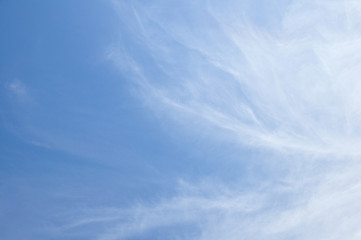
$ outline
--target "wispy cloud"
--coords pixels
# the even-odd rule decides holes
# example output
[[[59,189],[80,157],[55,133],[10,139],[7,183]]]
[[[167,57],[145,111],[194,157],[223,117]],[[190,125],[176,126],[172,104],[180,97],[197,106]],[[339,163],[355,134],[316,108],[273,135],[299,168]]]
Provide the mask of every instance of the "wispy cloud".
[[[342,167],[342,174],[332,171],[322,178],[321,182],[316,179],[307,178],[297,184],[291,183],[265,185],[255,188],[251,191],[242,191],[242,187],[236,189],[210,182],[199,184],[181,182],[177,196],[161,200],[157,203],[139,204],[128,209],[116,208],[104,208],[87,210],[82,213],[82,218],[67,226],[63,231],[70,233],[80,228],[97,226],[96,239],[106,240],[121,239],[126,239],[134,237],[145,239],[151,235],[155,238],[186,239],[305,239],[358,239],[360,234],[358,226],[360,218],[361,204],[357,200],[361,195],[360,177],[358,176],[359,168]],[[168,232],[172,228],[179,230],[174,232]]]
[[[7,83],[6,86],[6,87],[8,91],[12,96],[16,98],[17,101],[24,101],[29,98],[28,90],[26,86],[23,82],[18,79],[14,79],[14,80]]]
[[[233,141],[260,149],[270,149],[283,153],[300,155],[285,164],[290,173],[283,176],[280,182],[275,181],[264,187],[245,190],[223,186],[212,188],[189,183],[196,191],[184,193],[181,189],[178,195],[154,204],[144,204],[130,209],[100,210],[85,217],[90,222],[108,222],[97,239],[123,239],[168,226],[189,223],[198,230],[197,234],[182,238],[193,239],[359,239],[361,233],[357,227],[360,220],[361,205],[358,200],[361,196],[359,170],[361,118],[361,85],[359,79],[361,75],[361,59],[357,53],[361,51],[361,4],[356,1],[332,1],[285,1],[278,7],[263,5],[262,11],[250,10],[255,1],[224,1],[221,6],[214,1],[188,3],[176,1],[115,2],[122,24],[124,34],[118,48],[109,55],[140,88],[144,98],[156,110],[160,108],[175,119],[186,122],[190,119],[200,119],[202,123],[225,130]],[[193,131],[198,127],[189,123],[186,127]],[[74,226],[89,224],[80,220]],[[303,173],[295,175],[295,168]],[[307,161],[311,158],[321,161]],[[260,4],[267,4],[262,1],[256,1]]]
[[[144,50],[134,50],[123,49],[119,56],[127,55],[132,60],[130,66],[146,94],[164,104],[180,119],[185,114],[200,118],[237,136],[242,143],[282,150],[287,149],[306,151],[318,154],[359,155],[359,137],[360,125],[358,120],[360,113],[358,109],[360,85],[357,80],[360,73],[360,62],[356,53],[361,47],[358,19],[359,7],[354,1],[335,2],[323,1],[316,2],[303,1],[287,5],[274,27],[269,30],[253,23],[248,17],[246,12],[235,12],[228,9],[219,9],[213,2],[200,6],[176,3],[174,9],[161,3],[151,2],[148,7],[136,2],[118,9],[133,12],[122,18],[124,23],[135,22],[132,33]],[[238,8],[236,3],[226,3],[234,8]],[[273,14],[265,11],[257,14]]]

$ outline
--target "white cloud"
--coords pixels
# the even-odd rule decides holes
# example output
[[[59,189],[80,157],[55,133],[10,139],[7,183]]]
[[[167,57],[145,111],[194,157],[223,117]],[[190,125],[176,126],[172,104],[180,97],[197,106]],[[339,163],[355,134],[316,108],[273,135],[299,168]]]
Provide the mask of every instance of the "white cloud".
[[[113,52],[110,56],[132,72],[135,82],[141,87],[146,100],[152,102],[154,108],[166,108],[166,113],[181,121],[192,119],[201,119],[203,124],[208,124],[226,131],[232,140],[261,149],[266,148],[300,156],[285,163],[290,173],[281,177],[282,181],[269,183],[268,188],[260,187],[249,190],[231,188],[224,186],[214,189],[189,183],[197,190],[177,195],[154,204],[146,204],[126,210],[118,209],[108,212],[103,209],[89,214],[92,223],[109,223],[97,238],[103,240],[122,239],[166,226],[192,223],[199,231],[193,238],[202,239],[359,239],[361,233],[358,228],[361,209],[360,163],[361,125],[361,85],[359,79],[361,75],[361,59],[357,53],[361,51],[361,4],[356,1],[332,1],[292,1],[280,7],[272,26],[264,27],[268,18],[256,23],[249,16],[273,14],[267,11],[250,13],[243,10],[249,2],[238,3],[226,0],[221,7],[214,1],[203,3],[157,2],[139,3],[135,1],[117,6],[123,25],[131,24],[129,36],[136,44],[130,51],[124,41],[120,52]],[[192,131],[197,127],[189,124],[188,128]]]
[[[27,98],[28,92],[27,88],[23,82],[18,79],[14,79],[13,81],[7,83],[7,88],[10,92],[12,94],[19,100]]]
[[[359,51],[361,47],[360,40],[361,34],[358,17],[360,9],[354,1],[337,2],[333,1],[301,1],[290,5],[279,20],[279,27],[266,30],[255,25],[244,17],[240,17],[234,12],[221,11],[212,1],[206,6],[193,6],[189,4],[173,3],[176,10],[161,3],[154,3],[144,7],[140,4],[134,4],[131,8],[134,14],[122,20],[126,22],[135,21],[139,23],[139,28],[132,33],[137,36],[153,61],[161,76],[151,74],[142,58],[128,52],[129,56],[132,60],[131,66],[146,94],[166,105],[179,119],[185,114],[200,118],[237,136],[243,143],[280,150],[291,149],[319,154],[360,155],[359,146],[361,125],[358,120],[360,116],[359,106],[361,99],[358,93],[361,89],[358,79],[361,71],[359,57],[354,53]],[[124,48],[120,55],[126,55]],[[272,14],[266,12],[258,14]]]
[[[242,187],[234,189],[208,182],[198,185],[191,183],[190,187],[182,182],[178,195],[152,204],[142,204],[126,209],[94,209],[86,211],[81,220],[75,222],[67,228],[68,233],[76,230],[80,227],[102,226],[95,239],[103,240],[124,239],[135,237],[142,239],[155,231],[162,233],[157,237],[175,239],[194,239],[211,240],[216,239],[311,239],[358,239],[361,205],[358,200],[361,196],[361,188],[358,165],[357,169],[353,166],[343,167],[341,174],[334,171],[323,177],[321,182],[316,179],[306,179],[297,187],[293,184],[278,185],[274,184],[255,188],[251,191],[242,191]],[[179,228],[176,234],[168,235],[166,230],[171,227]],[[190,226],[190,228],[182,229],[183,225]],[[299,177],[298,181],[303,181]]]

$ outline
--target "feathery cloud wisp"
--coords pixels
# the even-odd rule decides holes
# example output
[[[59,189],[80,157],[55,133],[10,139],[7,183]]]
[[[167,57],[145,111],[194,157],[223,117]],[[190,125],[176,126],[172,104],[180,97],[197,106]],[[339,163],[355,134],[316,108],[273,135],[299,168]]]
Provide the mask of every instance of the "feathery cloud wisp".
[[[194,6],[190,4],[174,3],[174,8],[154,1],[145,5],[136,2],[127,6],[119,7],[124,23],[133,22],[131,34],[140,50],[124,49],[117,54],[113,52],[114,60],[117,55],[124,58],[117,63],[125,65],[127,60],[136,80],[143,88],[146,95],[164,105],[178,118],[187,115],[198,118],[228,131],[243,143],[280,150],[290,149],[318,154],[351,155],[360,155],[359,145],[360,141],[359,105],[361,100],[358,93],[361,87],[357,80],[360,73],[360,60],[354,53],[360,50],[359,6],[353,1],[320,1],[316,3],[309,1],[304,1],[291,4],[281,12],[278,21],[268,29],[258,23],[254,24],[246,12],[240,13],[225,7],[221,8],[215,3],[209,2],[203,6]],[[224,5],[239,9],[236,3],[228,2]],[[127,14],[122,14],[126,11],[132,12]],[[270,14],[266,12],[258,14]]]
[[[303,176],[283,175],[283,182],[274,182],[265,188],[243,189],[241,185],[238,189],[221,186],[219,190],[194,184],[196,192],[181,192],[173,198],[165,199],[156,204],[147,204],[128,210],[118,209],[114,211],[91,213],[90,222],[109,222],[113,227],[106,228],[98,238],[104,240],[124,238],[172,225],[191,224],[199,231],[183,238],[210,239],[358,239],[360,235],[357,225],[360,220],[361,205],[358,200],[361,195],[359,172],[361,166],[358,160],[361,154],[360,90],[361,60],[357,54],[361,49],[361,4],[355,1],[284,1],[282,7],[271,9],[277,14],[270,16],[266,6],[262,12],[251,11],[251,2],[224,1],[221,6],[214,1],[186,3],[175,1],[165,3],[160,1],[138,2],[115,2],[121,18],[124,33],[119,49],[109,55],[141,88],[145,98],[155,108],[162,106],[167,113],[182,121],[195,118],[228,132],[232,140],[261,149],[266,148],[302,156],[286,164],[289,169],[300,168]],[[304,156],[327,160],[320,163],[304,160]],[[320,170],[316,171],[311,168],[317,165]],[[187,125],[192,131],[195,126]],[[200,196],[199,191],[207,193]],[[306,164],[312,164],[310,170]]]

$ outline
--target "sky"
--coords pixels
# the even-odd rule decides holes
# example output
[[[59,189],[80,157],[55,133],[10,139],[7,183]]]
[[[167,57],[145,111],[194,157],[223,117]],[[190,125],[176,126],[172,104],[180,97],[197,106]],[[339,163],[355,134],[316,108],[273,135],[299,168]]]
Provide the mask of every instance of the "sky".
[[[361,204],[361,57],[357,53],[361,51],[361,2],[354,0],[280,0],[276,1],[254,0],[194,0],[126,0],[48,1],[0,0],[0,238],[6,240],[31,239],[42,240],[80,239],[111,240],[159,239],[186,240],[278,240],[361,239]]]

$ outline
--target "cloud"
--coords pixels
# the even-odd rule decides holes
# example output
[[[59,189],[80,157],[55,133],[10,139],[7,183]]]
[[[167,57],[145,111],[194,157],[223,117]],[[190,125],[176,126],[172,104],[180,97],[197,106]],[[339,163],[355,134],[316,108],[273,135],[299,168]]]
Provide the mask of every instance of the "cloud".
[[[221,6],[215,1],[185,3],[177,1],[115,2],[120,17],[123,36],[117,49],[109,55],[139,88],[143,98],[156,111],[160,109],[167,115],[185,123],[185,128],[197,132],[198,126],[189,120],[194,119],[226,132],[231,140],[260,150],[270,149],[281,153],[278,163],[284,164],[289,173],[274,177],[266,183],[260,181],[251,189],[245,189],[242,183],[237,187],[207,183],[202,185],[192,182],[181,186],[178,194],[155,203],[143,203],[128,209],[93,209],[86,212],[81,219],[68,227],[66,231],[75,231],[76,227],[94,224],[101,226],[96,239],[106,240],[148,236],[158,231],[165,234],[168,226],[192,226],[162,238],[202,239],[359,239],[361,233],[358,228],[361,208],[360,161],[361,125],[360,121],[361,87],[359,79],[361,72],[361,62],[357,53],[361,51],[361,4],[355,1],[285,1],[278,7],[263,6],[262,11],[251,10],[252,1],[224,1]],[[218,131],[214,130],[216,139]]]
[[[12,80],[14,81],[8,82],[6,86],[8,90],[12,95],[16,97],[16,99],[20,101],[24,100],[28,98],[28,90],[24,83],[18,79],[16,79]]]
[[[359,5],[353,1],[338,2],[334,1],[303,1],[280,7],[283,11],[278,21],[268,29],[252,22],[246,12],[236,12],[230,8],[238,9],[237,3],[227,2],[223,8],[211,1],[204,5],[175,3],[173,8],[165,4],[153,1],[146,6],[135,1],[128,10],[126,5],[119,9],[124,24],[133,22],[133,29],[130,33],[138,44],[139,50],[128,51],[125,47],[117,56],[127,56],[130,70],[136,75],[135,80],[144,89],[144,95],[149,96],[148,100],[157,102],[153,107],[161,105],[178,118],[185,116],[202,119],[207,123],[226,130],[244,144],[265,147],[283,151],[288,149],[319,154],[348,155],[360,155],[360,125],[358,120],[360,116],[359,104],[361,100],[358,93],[361,87],[357,80],[360,73],[360,58],[353,53],[360,50]],[[123,16],[124,11],[132,12]],[[259,12],[265,15],[273,13]]]
[[[358,226],[361,204],[357,200],[361,194],[360,179],[358,173],[361,167],[355,168],[344,167],[342,173],[329,172],[322,183],[315,179],[307,179],[295,188],[295,184],[267,185],[255,188],[251,191],[242,191],[242,187],[237,189],[208,182],[199,184],[180,182],[178,195],[161,200],[157,203],[140,204],[129,208],[105,208],[84,210],[82,219],[75,221],[64,230],[70,232],[83,228],[96,226],[101,228],[91,235],[100,240],[127,239],[147,239],[151,236],[155,239],[216,239],[322,239],[358,239],[360,234]]]

